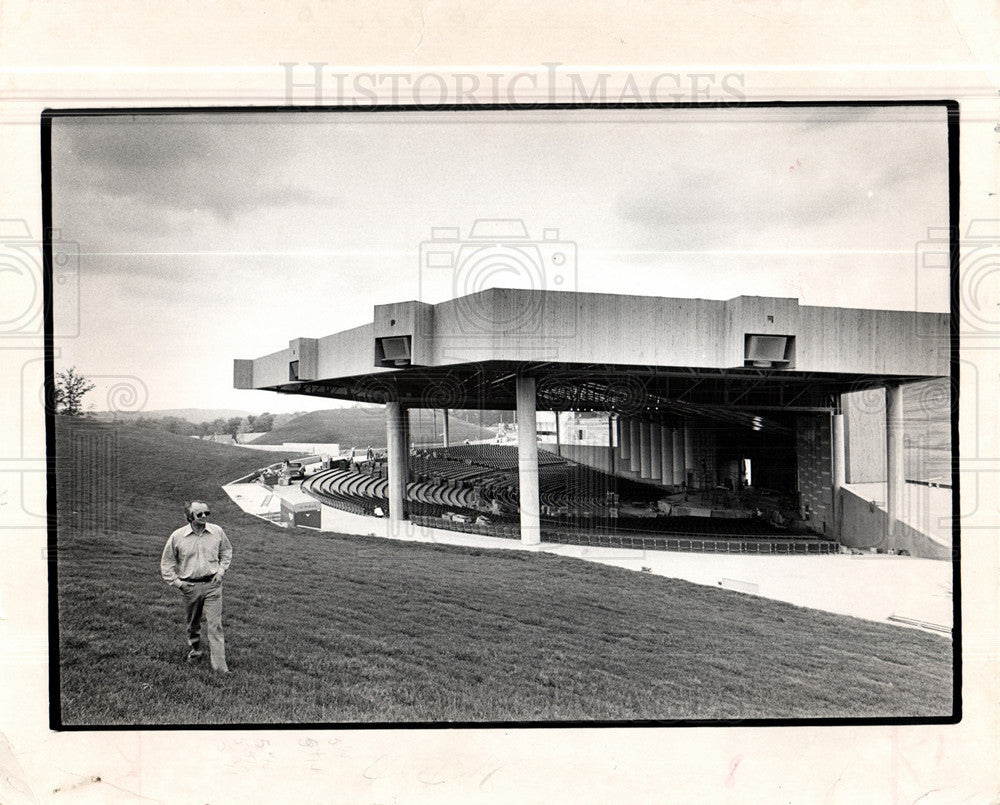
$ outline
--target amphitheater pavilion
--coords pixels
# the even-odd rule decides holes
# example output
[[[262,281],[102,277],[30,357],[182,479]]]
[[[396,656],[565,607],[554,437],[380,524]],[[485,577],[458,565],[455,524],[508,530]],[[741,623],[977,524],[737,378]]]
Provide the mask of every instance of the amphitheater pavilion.
[[[794,488],[816,531],[851,542],[842,490],[850,479],[886,481],[885,544],[891,552],[904,545],[900,515],[904,485],[902,388],[906,384],[950,375],[950,324],[948,314],[799,305],[797,299],[742,296],[723,301],[533,290],[492,289],[433,305],[415,300],[375,306],[372,323],[320,338],[294,338],[285,349],[254,359],[235,360],[234,387],[384,404],[386,414],[389,518],[404,520],[410,408],[516,410],[520,539],[528,545],[541,541],[536,411],[605,411],[609,425],[609,448],[597,465],[669,488],[708,488],[731,476],[735,461],[753,457],[754,477]],[[866,422],[848,400],[883,389],[885,402],[877,423]]]

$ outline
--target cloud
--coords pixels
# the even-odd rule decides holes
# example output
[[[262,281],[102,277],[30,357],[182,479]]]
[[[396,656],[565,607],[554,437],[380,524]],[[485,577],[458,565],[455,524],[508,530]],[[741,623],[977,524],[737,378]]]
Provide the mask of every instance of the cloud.
[[[277,121],[245,120],[230,116],[114,116],[97,118],[56,119],[53,130],[53,191],[64,198],[84,198],[87,206],[117,218],[109,224],[131,230],[135,216],[156,229],[157,215],[169,220],[172,213],[209,215],[226,224],[240,216],[268,209],[311,206],[336,207],[344,200],[322,184],[310,184],[308,172],[289,170],[289,164],[297,157],[288,129]]]
[[[872,247],[900,236],[900,212],[910,210],[910,218],[926,226],[947,221],[947,153],[944,121],[903,125],[898,121],[872,123],[868,113],[856,121],[813,121],[791,128],[774,127],[775,136],[740,139],[737,134],[725,148],[717,142],[699,152],[691,150],[667,168],[633,179],[618,192],[613,208],[635,248],[692,250],[697,249],[786,247],[794,240],[802,248],[819,245],[828,248]]]

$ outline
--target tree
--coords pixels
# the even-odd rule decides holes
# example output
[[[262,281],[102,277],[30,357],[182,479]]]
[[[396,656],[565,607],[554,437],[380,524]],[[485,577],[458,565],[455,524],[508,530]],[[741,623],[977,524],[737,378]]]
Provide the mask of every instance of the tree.
[[[158,424],[170,433],[187,436],[195,434],[198,428],[192,423],[182,418],[174,416],[168,416],[163,418]]]
[[[236,440],[237,435],[240,431],[243,420],[241,417],[232,417],[227,420],[224,432],[232,436]]]
[[[80,416],[83,410],[82,401],[85,394],[95,388],[95,384],[72,367],[65,371],[56,373],[54,385],[54,400],[56,413],[72,416]]]

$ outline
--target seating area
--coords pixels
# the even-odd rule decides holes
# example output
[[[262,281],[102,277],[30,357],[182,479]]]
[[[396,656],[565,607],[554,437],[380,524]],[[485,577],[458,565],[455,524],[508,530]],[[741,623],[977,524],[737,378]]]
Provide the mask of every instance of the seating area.
[[[658,502],[670,497],[663,488],[613,476],[596,469],[570,462],[548,451],[539,451],[539,495],[543,541],[593,546],[730,553],[822,554],[838,552],[838,543],[813,535],[794,533],[759,516],[734,516],[734,512],[712,512],[710,491],[701,502],[701,514],[727,516],[691,516],[680,494],[671,517],[656,507]],[[421,451],[410,457],[410,480],[406,489],[406,508],[410,520],[425,526],[510,539],[519,539],[517,449],[511,445],[483,444]],[[385,475],[353,468],[324,470],[304,480],[302,490],[326,505],[361,515],[390,514]]]
[[[410,477],[418,480],[427,481],[466,483],[474,481],[490,474],[491,470],[478,465],[471,465],[465,462],[443,458],[424,457],[419,455],[411,457],[409,462],[410,472]]]
[[[721,539],[708,536],[661,536],[595,532],[563,529],[543,529],[543,539],[550,542],[598,547],[697,552],[725,553],[784,554],[834,554],[840,551],[837,542],[816,538],[788,537],[784,538],[762,537],[751,539]]]
[[[302,483],[302,490],[321,502],[353,513],[373,515],[377,507],[387,514],[389,510],[387,494],[388,483],[386,479],[355,471],[336,469],[317,473]],[[439,517],[446,512],[473,513],[476,509],[475,490],[448,486],[431,482],[410,482],[407,486],[406,502],[410,512]]]
[[[518,451],[516,445],[502,444],[471,444],[454,446],[435,451],[440,454],[445,454],[450,460],[465,461],[478,466],[498,470],[517,470],[518,464]],[[557,455],[546,450],[538,450],[538,462],[539,466],[554,464],[566,464],[565,460]]]

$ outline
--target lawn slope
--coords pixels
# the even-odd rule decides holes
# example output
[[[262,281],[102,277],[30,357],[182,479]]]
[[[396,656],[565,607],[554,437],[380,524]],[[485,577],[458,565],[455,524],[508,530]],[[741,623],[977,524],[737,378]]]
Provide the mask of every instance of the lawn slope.
[[[254,443],[276,445],[287,443],[339,443],[343,448],[358,447],[363,449],[370,445],[377,448],[384,448],[386,444],[386,427],[385,414],[382,408],[345,408],[310,412],[297,417],[258,438]],[[440,413],[435,420],[430,410],[416,409],[410,412],[411,439],[416,444],[440,443],[443,424]],[[483,428],[452,416],[449,423],[450,438],[454,443],[489,438],[495,435],[495,429]]]
[[[282,529],[244,514],[222,494],[218,484],[255,468],[260,459],[248,451],[135,428],[60,421],[57,425],[59,662],[62,717],[66,725],[466,722],[942,716],[951,712],[951,642],[935,635],[813,611],[755,597],[545,554],[514,551],[492,552]],[[180,596],[159,580],[158,559],[168,532],[182,524],[181,501],[192,496],[207,500],[235,546],[235,560],[226,581],[225,620],[230,677],[213,677],[205,667],[186,667]],[[87,507],[104,507],[101,517],[84,517]],[[99,479],[116,476],[111,492]]]

